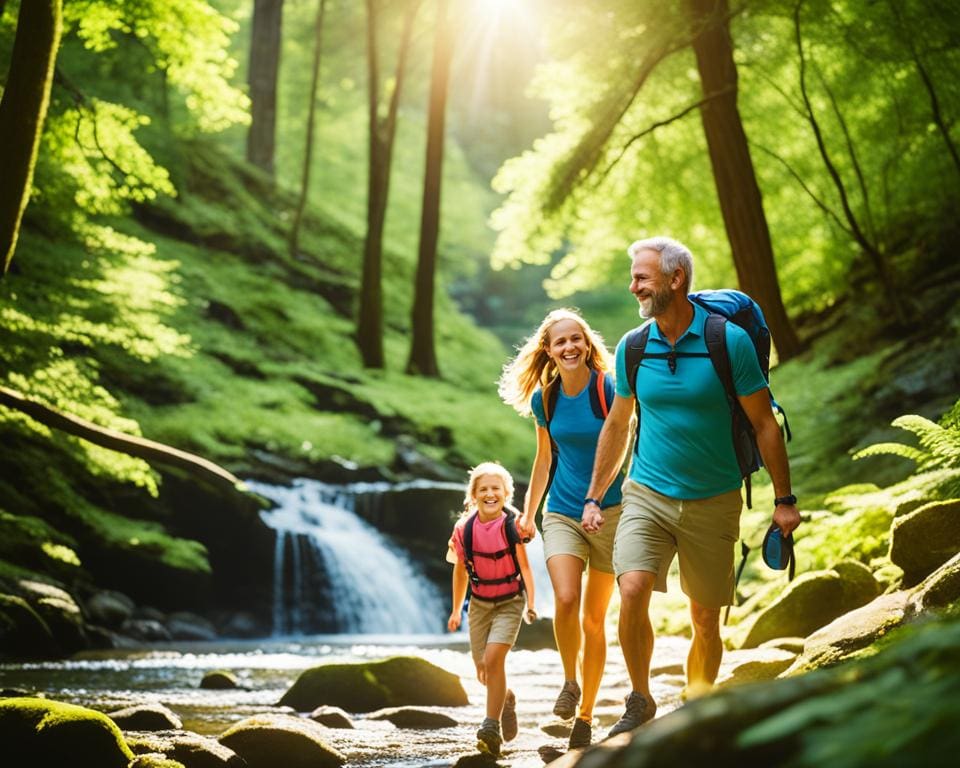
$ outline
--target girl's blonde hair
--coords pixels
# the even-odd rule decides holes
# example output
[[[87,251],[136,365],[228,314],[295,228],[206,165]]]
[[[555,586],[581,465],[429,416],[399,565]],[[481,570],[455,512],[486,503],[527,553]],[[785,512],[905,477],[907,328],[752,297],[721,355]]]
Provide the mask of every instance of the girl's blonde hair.
[[[512,502],[514,491],[514,484],[512,476],[499,462],[484,462],[479,464],[471,470],[465,491],[464,502],[465,515],[475,508],[476,492],[476,487],[481,477],[485,475],[494,475],[502,480],[506,496],[505,505]]]
[[[502,400],[523,416],[531,415],[531,398],[537,387],[545,388],[557,378],[560,370],[548,354],[550,329],[559,321],[572,320],[580,326],[588,345],[586,363],[589,368],[599,371],[608,371],[613,369],[613,360],[605,345],[602,336],[593,330],[576,309],[560,308],[548,313],[534,334],[529,337],[519,349],[516,357],[506,363],[498,382],[498,392]]]

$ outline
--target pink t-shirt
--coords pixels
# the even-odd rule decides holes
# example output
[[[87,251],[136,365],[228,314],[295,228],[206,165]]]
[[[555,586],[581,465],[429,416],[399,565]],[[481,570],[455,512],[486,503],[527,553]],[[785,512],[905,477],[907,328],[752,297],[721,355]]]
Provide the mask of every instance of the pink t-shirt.
[[[502,513],[499,517],[489,522],[484,523],[477,517],[474,524],[473,537],[474,568],[481,579],[497,579],[513,575],[516,570],[513,558],[508,553],[497,559],[478,556],[484,552],[496,552],[509,548],[505,528],[506,514]],[[517,592],[515,581],[501,584],[489,585],[471,585],[472,592],[482,598],[493,598]],[[455,526],[451,538],[451,544],[458,560],[463,562],[465,558],[463,541],[464,527],[470,516],[460,517]]]

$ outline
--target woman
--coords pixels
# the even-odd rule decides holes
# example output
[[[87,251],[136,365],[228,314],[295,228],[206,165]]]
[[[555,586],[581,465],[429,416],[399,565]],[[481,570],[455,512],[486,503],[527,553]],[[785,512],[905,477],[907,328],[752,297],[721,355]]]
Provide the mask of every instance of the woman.
[[[514,358],[506,365],[499,382],[499,395],[522,415],[535,415],[537,451],[518,529],[523,537],[535,535],[535,517],[549,486],[542,522],[545,557],[555,596],[554,631],[566,678],[555,705],[554,714],[565,719],[577,716],[570,737],[570,748],[589,746],[592,735],[592,712],[602,677],[606,655],[605,614],[615,583],[612,564],[612,544],[620,513],[621,489],[615,482],[600,503],[605,523],[597,534],[586,534],[580,522],[604,414],[613,397],[612,360],[600,336],[573,310],[561,309],[550,312]],[[554,443],[558,453],[552,482],[550,478]],[[585,568],[587,572],[585,587],[582,578]]]

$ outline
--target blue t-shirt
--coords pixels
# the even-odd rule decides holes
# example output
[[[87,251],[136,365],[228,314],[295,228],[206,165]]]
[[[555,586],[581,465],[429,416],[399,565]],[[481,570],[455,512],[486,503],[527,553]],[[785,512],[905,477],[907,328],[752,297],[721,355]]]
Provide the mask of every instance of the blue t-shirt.
[[[590,483],[599,435],[604,422],[595,415],[590,403],[589,383],[576,396],[568,397],[560,386],[554,413],[550,423],[549,431],[559,450],[558,464],[545,506],[549,512],[562,514],[578,521],[582,518],[583,505]],[[539,426],[546,428],[542,391],[537,388],[532,398],[531,407]],[[615,482],[602,499],[602,508],[620,504],[621,494],[620,482]]]
[[[639,440],[635,445],[629,478],[669,497],[679,499],[696,499],[714,496],[739,488],[742,480],[733,445],[731,417],[723,386],[709,358],[705,357],[678,357],[675,375],[671,373],[666,359],[644,357],[637,371],[636,391],[640,406]],[[738,395],[745,396],[767,387],[748,333],[730,321],[726,326],[726,338],[735,388]],[[676,343],[676,352],[705,353],[704,327],[708,312],[693,303],[694,316],[690,326]],[[623,397],[632,397],[627,380],[625,357],[625,335],[616,348],[616,394]],[[646,352],[667,353],[671,345],[663,339],[655,322],[651,322]]]

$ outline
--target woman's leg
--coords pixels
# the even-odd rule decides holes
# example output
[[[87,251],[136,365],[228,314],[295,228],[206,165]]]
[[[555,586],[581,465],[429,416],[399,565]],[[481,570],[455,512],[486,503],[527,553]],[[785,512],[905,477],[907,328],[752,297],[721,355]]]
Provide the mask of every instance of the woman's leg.
[[[582,677],[583,683],[579,717],[589,722],[592,718],[592,711],[599,689],[605,665],[607,646],[605,632],[605,617],[615,584],[614,573],[607,573],[589,568],[583,599],[583,617],[582,622],[583,634]]]
[[[555,596],[554,632],[558,650],[561,656],[565,680],[576,680],[581,641],[580,611],[581,585],[584,563],[578,556],[559,553],[548,560],[547,565]]]
[[[487,689],[486,700],[486,717],[500,721],[506,693],[505,658],[511,646],[503,643],[488,643],[484,651],[483,663],[485,674],[485,684]]]

